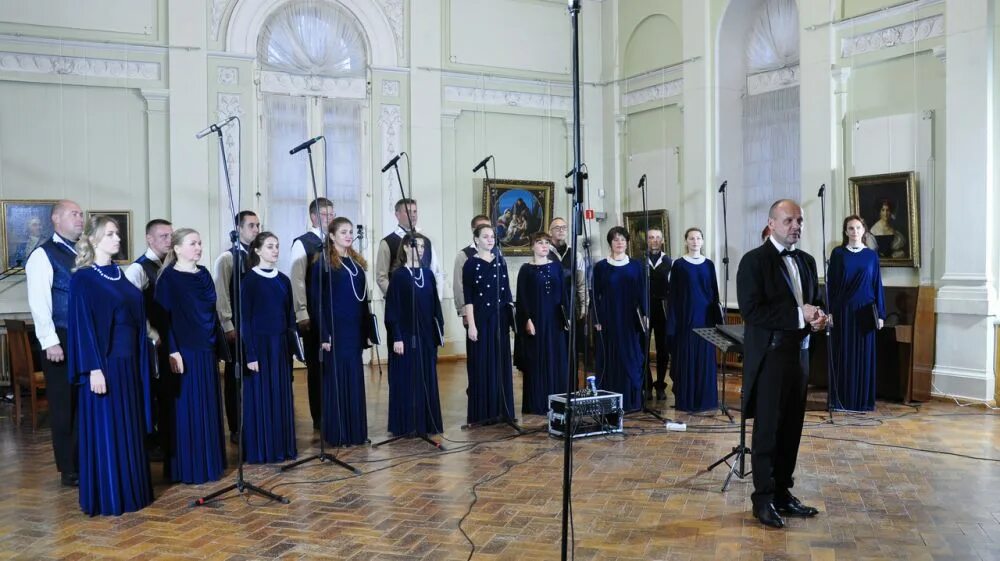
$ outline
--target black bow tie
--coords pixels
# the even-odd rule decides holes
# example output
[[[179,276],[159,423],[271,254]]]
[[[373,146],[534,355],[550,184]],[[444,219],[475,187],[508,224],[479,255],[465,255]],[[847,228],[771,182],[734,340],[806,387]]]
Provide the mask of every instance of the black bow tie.
[[[800,250],[796,249],[791,250],[783,249],[780,253],[781,257],[789,256],[793,258],[797,258],[800,254]]]

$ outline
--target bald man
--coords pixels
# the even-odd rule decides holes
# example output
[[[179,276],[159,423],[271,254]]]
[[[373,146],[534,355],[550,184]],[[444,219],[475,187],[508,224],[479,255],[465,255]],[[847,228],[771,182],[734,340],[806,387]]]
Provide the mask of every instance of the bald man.
[[[45,377],[54,455],[63,486],[74,486],[78,484],[76,424],[75,413],[76,396],[69,381],[67,369],[66,350],[61,344],[67,340],[69,287],[76,256],[75,245],[84,230],[84,215],[80,206],[71,200],[61,200],[52,208],[51,219],[54,229],[53,236],[35,249],[28,258],[25,268],[28,299],[36,336],[44,353],[42,368]]]

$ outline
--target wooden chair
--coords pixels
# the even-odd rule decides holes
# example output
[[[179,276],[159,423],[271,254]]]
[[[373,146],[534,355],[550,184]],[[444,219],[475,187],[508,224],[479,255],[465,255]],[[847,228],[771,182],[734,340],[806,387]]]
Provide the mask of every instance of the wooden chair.
[[[28,398],[30,405],[33,432],[37,429],[39,405],[43,405],[48,409],[47,398],[38,390],[44,390],[46,385],[43,373],[35,370],[28,333],[24,321],[5,319],[10,360],[11,375],[14,388],[15,412],[16,423],[20,424],[23,396],[23,390],[28,390]]]

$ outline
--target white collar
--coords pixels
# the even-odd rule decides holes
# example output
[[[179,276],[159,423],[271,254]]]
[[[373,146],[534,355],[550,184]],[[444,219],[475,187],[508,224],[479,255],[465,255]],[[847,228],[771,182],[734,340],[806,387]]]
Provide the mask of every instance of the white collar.
[[[55,243],[60,244],[66,247],[72,251],[76,255],[78,254],[75,248],[75,244],[70,243],[56,233],[53,233],[52,239]]]
[[[660,264],[666,255],[663,251],[661,251],[657,260],[655,264],[649,257],[651,255],[647,251],[647,260],[651,268],[657,268]]]
[[[144,255],[147,259],[159,265],[162,265],[162,261],[151,248],[147,248],[147,249]]]
[[[853,253],[859,253],[866,248],[864,245],[856,247],[848,245],[843,246],[849,251]]]
[[[266,278],[275,278],[278,274],[278,270],[275,268],[266,270],[261,268],[260,266],[256,266],[251,269],[259,275]]]
[[[315,235],[322,240],[323,238],[321,229],[318,227],[312,227],[314,228],[310,228],[309,232],[313,233]]]
[[[620,267],[628,265],[630,262],[630,258],[626,255],[623,260],[617,260],[613,258],[610,254],[606,259],[606,262],[613,266]]]
[[[683,258],[686,261],[693,264],[700,264],[704,262],[706,258],[704,255],[700,255],[699,257],[695,258],[684,255]]]
[[[791,247],[786,248],[781,244],[771,235],[768,240],[772,243],[779,253],[787,249],[791,251],[795,249],[794,243]]]
[[[397,224],[397,225],[394,231],[398,236],[403,237],[409,233],[409,231],[405,229],[402,225]],[[418,234],[422,231],[420,227],[414,227],[415,230]]]

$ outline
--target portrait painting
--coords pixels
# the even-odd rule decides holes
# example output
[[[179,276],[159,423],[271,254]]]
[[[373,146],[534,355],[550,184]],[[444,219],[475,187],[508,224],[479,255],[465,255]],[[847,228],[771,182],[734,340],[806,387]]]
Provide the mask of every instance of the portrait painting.
[[[545,231],[552,218],[554,183],[550,182],[497,179],[483,180],[483,214],[489,217],[494,226],[499,247],[509,255],[531,255],[530,238],[532,234]]]
[[[7,200],[2,202],[3,226],[3,250],[4,268],[24,267],[31,252],[52,237],[54,231],[51,219],[52,208],[59,201],[53,200]]]
[[[119,234],[121,241],[118,253],[111,258],[120,265],[129,264],[133,259],[132,247],[131,216],[131,211],[119,210],[95,210],[86,212],[86,219],[88,224],[92,216],[97,216],[101,215],[110,217],[117,222],[119,229]]]
[[[645,216],[642,211],[626,212],[623,215],[624,228],[629,232],[630,240],[628,249],[630,257],[640,259],[645,253],[647,249],[647,240],[646,231],[655,229],[661,231],[663,235],[663,252],[669,256],[674,255],[670,243],[668,212],[663,209],[647,210]]]
[[[867,242],[879,255],[880,265],[884,267],[920,267],[920,225],[915,172],[905,172],[853,177],[849,179],[852,213],[859,215],[865,220],[868,229]]]

